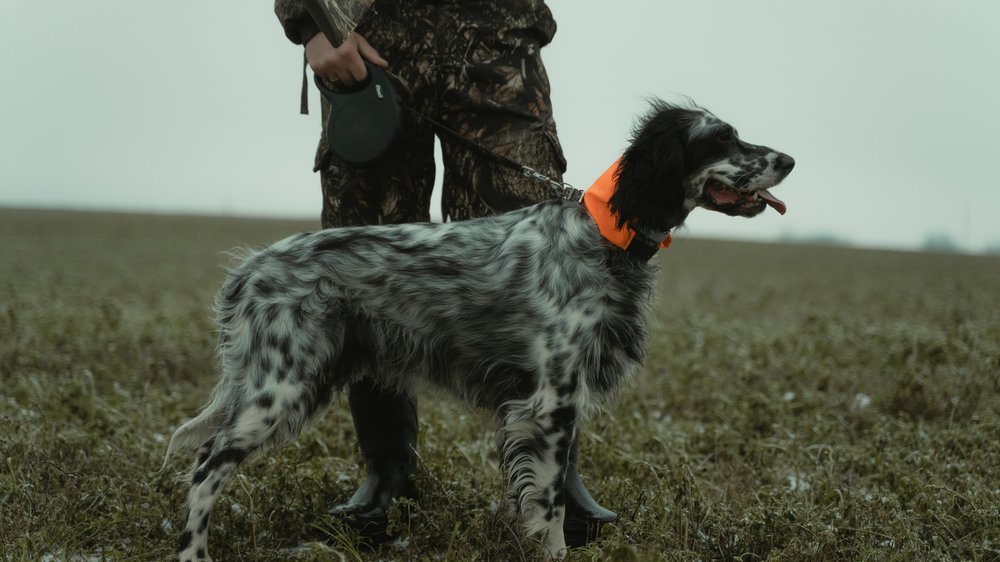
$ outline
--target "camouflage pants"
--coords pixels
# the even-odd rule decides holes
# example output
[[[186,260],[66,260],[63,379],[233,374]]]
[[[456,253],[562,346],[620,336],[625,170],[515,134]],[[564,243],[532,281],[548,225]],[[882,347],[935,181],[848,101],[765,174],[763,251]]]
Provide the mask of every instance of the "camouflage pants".
[[[401,92],[404,103],[490,150],[538,170],[558,180],[565,169],[565,161],[557,137],[549,97],[549,82],[540,57],[540,48],[551,40],[556,26],[542,0],[484,1],[410,1],[377,1],[356,29],[390,62],[390,71],[405,85]],[[321,172],[324,201],[322,220],[323,227],[427,221],[435,171],[433,152],[434,128],[405,110],[402,132],[393,149],[374,167],[360,168],[344,164],[327,150],[325,130],[317,152],[316,169]],[[546,185],[499,165],[449,135],[439,134],[444,162],[442,215],[456,221],[519,208],[551,197]],[[325,126],[329,109],[324,99],[322,120]]]

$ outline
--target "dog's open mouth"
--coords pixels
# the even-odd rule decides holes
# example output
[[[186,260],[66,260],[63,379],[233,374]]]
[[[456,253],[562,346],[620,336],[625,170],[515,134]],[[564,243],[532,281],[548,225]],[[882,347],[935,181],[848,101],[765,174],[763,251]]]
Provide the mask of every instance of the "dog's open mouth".
[[[735,189],[718,181],[710,179],[705,184],[700,203],[707,208],[735,216],[754,216],[762,212],[768,205],[781,214],[785,214],[787,209],[785,203],[773,195],[766,188],[748,192]]]

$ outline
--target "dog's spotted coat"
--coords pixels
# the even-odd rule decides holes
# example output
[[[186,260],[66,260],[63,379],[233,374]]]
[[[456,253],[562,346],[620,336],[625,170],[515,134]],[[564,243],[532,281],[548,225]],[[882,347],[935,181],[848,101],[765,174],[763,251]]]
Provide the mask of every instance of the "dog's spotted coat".
[[[497,414],[498,442],[508,484],[507,500],[529,536],[539,537],[550,557],[564,557],[564,477],[573,436],[603,398],[611,396],[643,360],[646,335],[645,318],[653,293],[656,264],[640,261],[604,241],[582,205],[559,199],[490,218],[459,222],[345,228],[295,235],[251,255],[231,271],[217,299],[221,377],[206,408],[174,433],[168,451],[198,448],[188,499],[188,519],[178,545],[179,560],[206,560],[209,513],[236,466],[256,449],[289,441],[327,408],[337,391],[364,376],[409,393],[420,378]],[[733,214],[756,215],[771,201],[759,195],[787,175],[794,161],[779,152],[741,142],[731,128],[704,110],[656,103],[622,158],[617,189],[609,204],[622,222],[652,240],[660,240],[698,205]]]

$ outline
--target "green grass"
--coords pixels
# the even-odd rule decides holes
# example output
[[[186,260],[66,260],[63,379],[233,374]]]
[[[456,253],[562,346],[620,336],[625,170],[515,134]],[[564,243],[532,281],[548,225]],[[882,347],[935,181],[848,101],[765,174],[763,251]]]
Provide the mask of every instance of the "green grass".
[[[647,365],[616,403],[585,429],[581,469],[595,496],[622,516],[594,545],[571,552],[570,560],[998,560],[1000,547],[1000,258],[703,241],[680,237],[664,255]],[[302,222],[0,210],[0,560],[72,559],[159,560],[170,558],[181,522],[184,487],[177,476],[190,459],[175,461],[158,473],[169,432],[196,411],[215,382],[214,338],[210,304],[223,276],[224,251],[240,245],[261,245],[314,225]],[[372,549],[323,514],[350,495],[362,472],[344,399],[293,445],[258,455],[243,465],[224,493],[211,523],[211,547],[216,560],[537,560],[538,552],[497,509],[502,488],[489,417],[441,396],[421,396],[420,502],[400,505],[401,542]]]

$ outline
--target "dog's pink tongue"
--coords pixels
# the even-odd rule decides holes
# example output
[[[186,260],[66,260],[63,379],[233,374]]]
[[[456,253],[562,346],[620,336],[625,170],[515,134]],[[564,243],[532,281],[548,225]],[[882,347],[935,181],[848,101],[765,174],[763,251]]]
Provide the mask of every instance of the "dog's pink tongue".
[[[773,208],[783,216],[786,212],[787,208],[784,202],[779,199],[769,192],[769,191],[765,189],[757,192],[760,197],[771,207]]]

